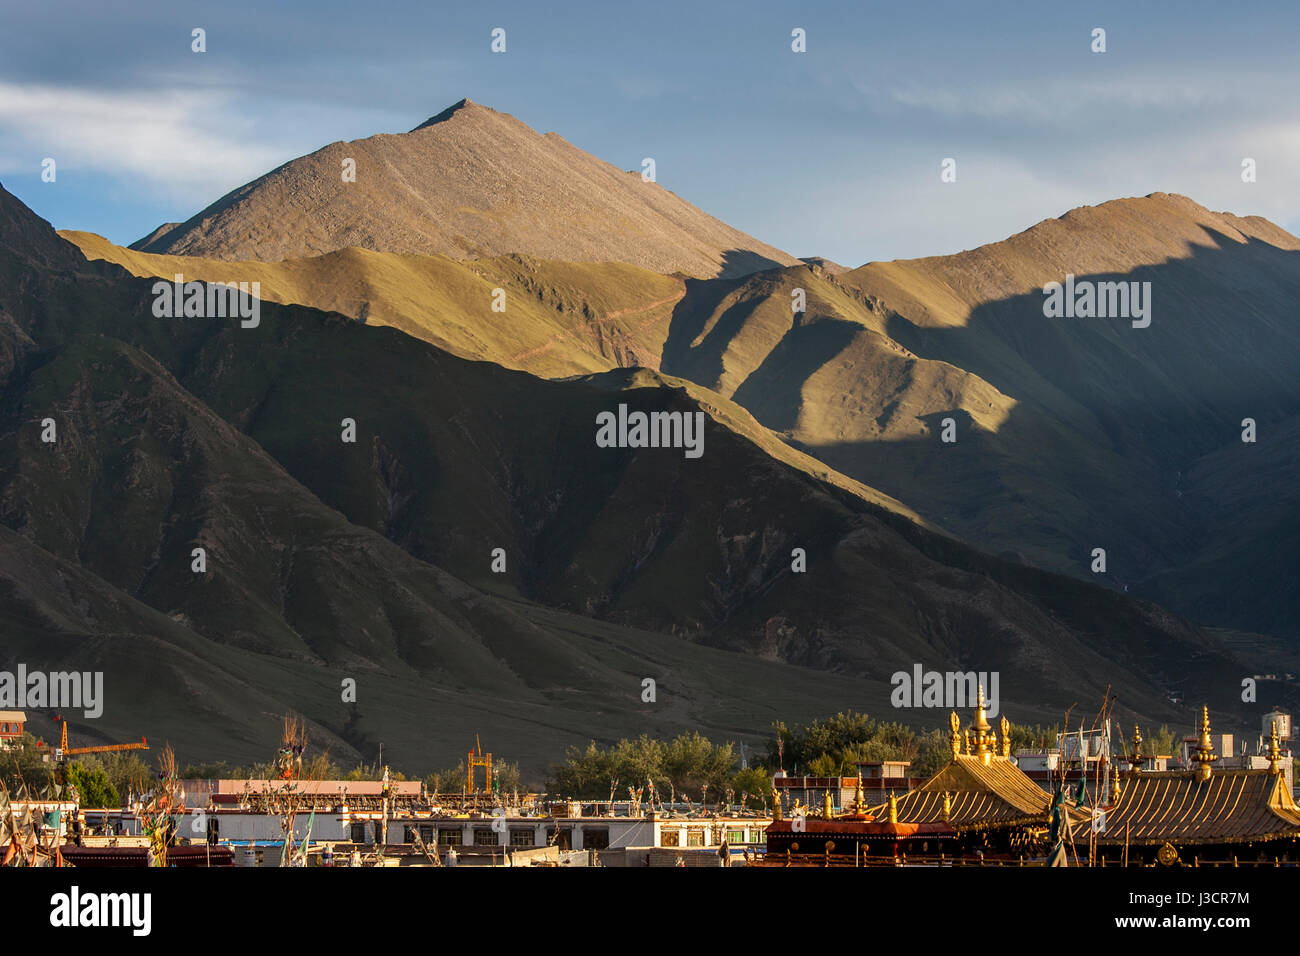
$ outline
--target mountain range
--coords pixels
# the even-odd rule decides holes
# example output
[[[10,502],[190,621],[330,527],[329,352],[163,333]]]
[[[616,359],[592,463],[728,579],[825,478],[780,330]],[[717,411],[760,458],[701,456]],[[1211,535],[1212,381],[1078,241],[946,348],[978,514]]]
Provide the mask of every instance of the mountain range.
[[[1300,241],[1265,221],[1211,213],[1186,198],[1159,194],[1075,211],[1000,243],[956,256],[844,268],[820,259],[798,260],[729,229],[666,191],[466,100],[409,133],[335,145],[284,166],[127,250],[87,233],[58,234],[0,189],[0,590],[0,614],[22,661],[105,669],[110,701],[98,733],[128,739],[162,722],[196,758],[265,759],[277,713],[294,707],[339,757],[369,756],[380,740],[395,759],[423,769],[453,761],[475,730],[498,736],[508,757],[537,772],[573,742],[686,729],[755,740],[777,719],[806,720],[848,707],[916,724],[939,725],[947,712],[890,709],[889,675],[914,667],[1001,672],[1002,710],[1018,721],[1049,721],[1115,693],[1125,716],[1174,724],[1191,719],[1170,693],[1257,725],[1239,678],[1293,657],[1297,326],[1286,314]],[[1152,325],[1044,317],[1041,286],[1067,275],[1152,282]],[[707,453],[695,461],[672,449],[596,447],[595,416],[623,403],[647,411],[704,412]],[[151,277],[260,282],[262,322],[155,318]],[[1257,419],[1258,442],[1240,442],[1240,418]],[[355,706],[338,698],[344,677],[359,680]],[[1107,573],[1090,572],[1092,548],[1107,549]],[[356,157],[357,182],[341,183],[338,166]],[[207,549],[207,571],[191,571],[193,547]],[[40,441],[45,417],[60,428],[53,446]],[[644,678],[658,681],[657,702],[641,700]],[[1294,698],[1282,682],[1261,706]],[[957,441],[941,442],[942,420],[953,419]],[[355,421],[357,441],[340,440],[343,419]]]

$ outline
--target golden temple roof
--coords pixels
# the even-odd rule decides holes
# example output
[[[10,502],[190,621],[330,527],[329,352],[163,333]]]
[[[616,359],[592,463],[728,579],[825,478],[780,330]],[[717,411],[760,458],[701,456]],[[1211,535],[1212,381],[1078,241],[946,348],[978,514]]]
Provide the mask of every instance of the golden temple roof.
[[[898,799],[898,820],[910,823],[947,821],[955,830],[979,829],[1047,822],[1049,818],[1051,797],[1007,758],[1000,755],[961,755],[954,756],[947,765],[923,785]]]
[[[956,830],[983,829],[1049,822],[1051,797],[1010,760],[1010,727],[1005,715],[1000,722],[1001,744],[987,719],[982,685],[978,693],[972,726],[964,735],[955,710],[950,716],[950,736],[952,755],[948,764],[920,787],[907,793],[897,800],[897,819],[909,823],[946,822]]]
[[[1134,773],[1126,776],[1117,803],[1106,811],[1106,831],[1098,835],[1099,844],[1122,844],[1126,838],[1133,844],[1203,844],[1249,842],[1255,840],[1300,837],[1300,811],[1287,788],[1284,775],[1267,769],[1216,769],[1207,779],[1200,769]]]

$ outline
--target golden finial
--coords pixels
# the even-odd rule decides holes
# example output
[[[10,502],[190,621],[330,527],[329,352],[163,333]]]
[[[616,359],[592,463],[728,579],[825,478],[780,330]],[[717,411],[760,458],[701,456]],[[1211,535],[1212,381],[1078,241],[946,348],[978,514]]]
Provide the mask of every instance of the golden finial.
[[[1269,770],[1270,774],[1275,775],[1280,772],[1280,749],[1276,721],[1272,721],[1271,724],[1270,742],[1268,754],[1269,758]]]
[[[960,720],[955,710],[950,713],[950,740],[953,759],[958,757],[961,752],[962,733],[961,732]]]
[[[833,819],[833,804],[831,790],[826,790],[824,794],[824,799],[822,811],[822,815],[823,819],[829,820]]]
[[[860,815],[865,815],[867,811],[867,806],[865,800],[861,770],[859,769],[856,786],[853,809],[855,814]]]
[[[781,796],[779,791],[776,787],[774,782],[772,790],[773,804],[773,822],[783,820],[781,802]]]
[[[1139,727],[1135,723],[1132,744],[1133,752],[1131,757],[1132,769],[1135,772],[1140,771],[1142,762],[1142,749],[1143,739],[1140,733]]]
[[[1120,773],[1118,763],[1112,764],[1111,793],[1111,804],[1113,805],[1118,801],[1121,790],[1121,786]]]
[[[951,795],[949,792],[945,791],[943,795],[942,816],[943,820],[947,821],[951,814],[952,806]]]
[[[892,790],[889,795],[888,808],[888,821],[892,824],[898,824],[898,807],[897,798]]]
[[[1005,758],[1009,758],[1011,754],[1011,749],[1010,726],[1009,721],[1004,714],[1000,721],[1001,743],[1001,756]]]
[[[968,748],[971,754],[980,758],[987,765],[996,748],[996,739],[991,726],[986,719],[986,704],[983,685],[979,685],[974,720],[968,736]]]
[[[1208,706],[1204,706],[1199,740],[1197,748],[1193,758],[1198,765],[1197,770],[1199,779],[1208,780],[1211,774],[1211,763],[1219,759],[1214,753],[1211,738],[1211,729],[1208,714]]]

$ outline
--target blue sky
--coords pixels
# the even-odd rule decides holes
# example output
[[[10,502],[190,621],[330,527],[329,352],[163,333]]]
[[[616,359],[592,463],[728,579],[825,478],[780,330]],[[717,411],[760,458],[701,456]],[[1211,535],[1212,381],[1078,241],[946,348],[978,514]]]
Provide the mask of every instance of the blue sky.
[[[513,115],[539,131],[552,132],[626,170],[654,156],[659,183],[734,226],[797,255],[821,255],[846,263],[953,252],[1003,238],[1075,206],[1157,191],[1182,192],[1213,209],[1262,215],[1300,232],[1300,96],[1300,4],[1138,3],[576,3],[301,2],[294,0],[216,2],[90,0],[20,5],[8,0],[0,42],[0,182],[58,227],[93,230],[125,245],[166,221],[185,219],[224,193],[289,159],[336,140],[408,130],[463,96]],[[493,54],[489,47],[493,27],[507,30],[507,53]],[[1241,158],[1257,160],[1258,182],[1241,183]],[[957,183],[940,183],[940,162],[957,159]],[[190,51],[192,28],[207,30],[207,53]],[[56,183],[40,182],[44,157],[58,161]],[[807,53],[790,51],[793,28],[807,30]],[[1091,31],[1106,29],[1107,53],[1091,52]]]

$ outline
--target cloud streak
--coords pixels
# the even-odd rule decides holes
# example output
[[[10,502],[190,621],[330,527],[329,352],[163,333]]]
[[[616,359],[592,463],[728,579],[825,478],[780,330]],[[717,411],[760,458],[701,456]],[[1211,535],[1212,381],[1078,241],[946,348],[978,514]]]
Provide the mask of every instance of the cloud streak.
[[[45,156],[55,158],[61,175],[83,169],[141,182],[148,191],[163,189],[178,199],[205,203],[295,155],[291,146],[280,147],[252,137],[252,124],[241,120],[232,96],[213,90],[177,92],[131,90],[107,92],[73,88],[0,82],[0,174],[33,172]]]

